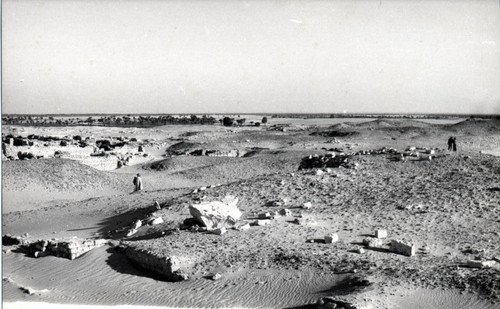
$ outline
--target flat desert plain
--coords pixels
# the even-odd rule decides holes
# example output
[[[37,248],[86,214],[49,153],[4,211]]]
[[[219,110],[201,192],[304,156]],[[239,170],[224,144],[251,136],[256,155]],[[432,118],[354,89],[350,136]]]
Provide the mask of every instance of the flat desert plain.
[[[230,308],[500,308],[500,121],[493,119],[461,119],[445,122],[429,122],[405,119],[326,120],[272,119],[262,126],[176,125],[147,128],[126,128],[87,126],[69,127],[37,127],[3,126],[3,135],[29,140],[28,145],[12,146],[5,140],[2,164],[3,308],[37,308],[45,304],[65,309],[68,305]],[[217,226],[206,226],[192,211],[201,205],[211,205]],[[133,177],[139,172],[145,189],[134,193]],[[447,139],[456,136],[457,151],[448,150]],[[36,159],[17,160],[19,151],[33,154]],[[230,208],[241,214],[225,216],[215,212]],[[95,146],[102,140],[108,140],[111,150]]]

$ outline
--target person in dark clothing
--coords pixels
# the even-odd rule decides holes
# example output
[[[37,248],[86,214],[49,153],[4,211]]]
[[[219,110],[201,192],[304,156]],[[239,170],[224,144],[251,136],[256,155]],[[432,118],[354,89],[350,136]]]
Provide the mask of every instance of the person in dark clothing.
[[[451,151],[453,147],[454,140],[453,137],[449,136],[451,137],[448,139],[448,150]]]
[[[453,137],[453,141],[452,145],[453,151],[457,151],[456,141],[456,137]]]
[[[135,185],[134,192],[141,191],[143,190],[143,185],[142,180],[140,176],[140,174],[136,174],[138,175],[134,177],[133,181],[134,187]]]

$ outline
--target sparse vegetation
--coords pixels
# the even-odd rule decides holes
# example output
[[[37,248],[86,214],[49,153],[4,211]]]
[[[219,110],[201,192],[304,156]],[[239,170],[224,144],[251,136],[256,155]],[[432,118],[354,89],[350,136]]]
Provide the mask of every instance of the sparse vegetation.
[[[21,115],[7,115],[2,117],[3,125],[15,125],[34,126],[47,127],[70,126],[94,126],[117,127],[150,127],[175,124],[180,124],[182,125],[191,124],[212,125],[218,122],[215,118],[210,116],[204,115],[200,117],[196,115],[184,116],[161,115],[153,116],[142,116],[132,117],[129,115],[117,116],[119,115],[97,116],[90,116],[86,118],[82,118],[76,117],[72,118],[65,116],[40,116],[36,117]]]
[[[232,126],[234,121],[233,118],[228,117],[224,117],[222,121],[223,125],[226,126]]]

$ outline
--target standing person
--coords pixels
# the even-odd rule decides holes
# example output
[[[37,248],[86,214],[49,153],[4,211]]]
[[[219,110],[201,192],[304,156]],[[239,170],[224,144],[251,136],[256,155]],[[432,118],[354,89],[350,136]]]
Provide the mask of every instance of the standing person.
[[[143,185],[142,180],[139,173],[134,177],[133,181],[134,187],[135,185],[134,192],[141,191],[143,190]]]
[[[453,151],[457,151],[456,141],[456,137],[454,137],[453,140],[453,146],[452,144]]]
[[[451,135],[450,138],[448,140],[448,150],[451,151],[452,149],[453,142],[453,138]]]

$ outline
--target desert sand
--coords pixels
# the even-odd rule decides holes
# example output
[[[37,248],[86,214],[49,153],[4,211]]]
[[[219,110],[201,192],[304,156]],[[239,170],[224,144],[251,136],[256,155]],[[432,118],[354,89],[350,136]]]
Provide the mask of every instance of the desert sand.
[[[21,240],[25,244],[3,245],[3,305],[7,308],[35,308],[60,304],[62,309],[70,305],[106,308],[110,306],[138,307],[255,308],[315,308],[322,297],[330,297],[354,308],[500,308],[500,120],[458,119],[451,121],[422,121],[402,119],[353,120],[339,119],[270,119],[264,126],[175,125],[150,128],[74,127],[35,127],[3,126],[3,135],[76,136],[131,141],[106,157],[91,157],[92,147],[36,143],[32,146],[8,147],[9,152],[27,151],[44,157],[37,160],[2,160],[2,233]],[[212,201],[222,201],[227,195],[238,198],[237,208],[242,212],[239,224],[250,223],[249,229],[240,230],[228,227],[226,233],[218,235],[192,224],[189,206]],[[127,250],[161,258],[177,257],[195,261],[183,270],[184,280],[174,282],[141,266],[126,254]],[[38,241],[69,242],[76,240],[106,240],[103,244],[73,259],[49,255],[36,258],[27,248]],[[316,166],[298,169],[305,158],[330,158],[334,153],[337,159],[345,154],[349,164],[338,167]],[[414,245],[415,254],[409,257],[392,251],[391,240],[401,240]],[[145,189],[134,193],[132,179],[139,172]],[[447,151],[447,138],[457,136],[458,151]],[[132,157],[126,167],[116,169],[117,157]],[[272,218],[264,225],[254,225],[261,215],[268,213]],[[215,156],[195,155],[196,150],[216,151]],[[338,242],[325,243],[325,235],[338,235]],[[387,230],[387,238],[374,237],[377,230]],[[144,223],[130,235],[131,227],[139,220]],[[149,218],[161,218],[161,224],[147,224]],[[53,157],[56,151],[62,152],[63,156]],[[398,160],[407,149],[405,160]]]

